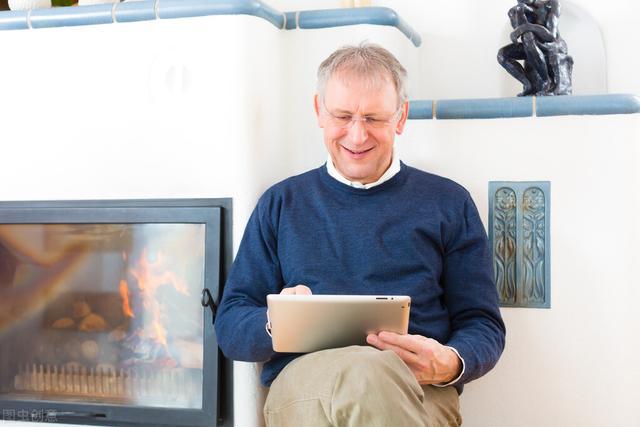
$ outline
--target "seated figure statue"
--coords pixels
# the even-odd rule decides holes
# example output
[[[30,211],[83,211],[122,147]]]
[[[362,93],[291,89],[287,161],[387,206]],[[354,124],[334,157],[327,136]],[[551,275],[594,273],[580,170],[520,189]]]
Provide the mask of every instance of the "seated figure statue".
[[[523,84],[523,92],[518,96],[537,95],[563,95],[570,94],[572,90],[571,79],[573,60],[568,54],[566,42],[560,37],[558,30],[558,21],[560,14],[560,4],[558,0],[518,0],[518,4],[509,10],[509,16],[511,25],[514,29],[510,36],[512,43],[500,49],[498,53],[498,62],[513,76]],[[524,60],[524,66],[519,63],[520,60]]]

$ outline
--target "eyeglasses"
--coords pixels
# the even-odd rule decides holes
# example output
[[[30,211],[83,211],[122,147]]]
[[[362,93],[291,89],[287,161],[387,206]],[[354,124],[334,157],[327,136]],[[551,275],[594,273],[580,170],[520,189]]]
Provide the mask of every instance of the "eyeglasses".
[[[353,115],[345,112],[336,114],[331,112],[326,106],[324,99],[323,100],[323,106],[329,120],[333,126],[341,128],[349,128],[357,121],[362,122],[366,128],[374,128],[376,129],[383,128],[390,125],[395,120],[402,109],[402,104],[392,115],[380,115],[378,114],[362,116]]]

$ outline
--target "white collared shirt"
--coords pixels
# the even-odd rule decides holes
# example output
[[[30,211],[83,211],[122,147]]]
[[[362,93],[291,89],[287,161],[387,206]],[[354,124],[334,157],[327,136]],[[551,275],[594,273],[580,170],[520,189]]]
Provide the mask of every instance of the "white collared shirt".
[[[369,189],[385,182],[400,172],[400,161],[397,156],[394,147],[393,151],[391,163],[389,167],[378,180],[372,183],[364,184],[357,182],[351,181],[344,177],[335,167],[330,155],[328,155],[328,159],[326,163],[327,167],[327,171],[330,176],[342,183],[358,189]]]

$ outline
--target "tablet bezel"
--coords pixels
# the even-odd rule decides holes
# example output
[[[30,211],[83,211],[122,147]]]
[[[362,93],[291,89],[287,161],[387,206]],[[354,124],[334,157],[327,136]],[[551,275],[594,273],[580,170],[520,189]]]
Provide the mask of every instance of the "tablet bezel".
[[[298,353],[306,353],[331,348],[343,347],[350,345],[367,345],[366,336],[370,333],[377,333],[383,330],[406,334],[408,330],[411,297],[404,295],[293,295],[271,294],[267,296],[268,314],[273,348],[275,352]]]

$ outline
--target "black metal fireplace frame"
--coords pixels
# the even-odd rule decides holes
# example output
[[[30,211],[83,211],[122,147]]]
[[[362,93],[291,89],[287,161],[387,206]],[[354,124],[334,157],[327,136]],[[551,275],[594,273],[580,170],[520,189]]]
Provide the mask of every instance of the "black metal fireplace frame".
[[[0,202],[0,224],[93,223],[205,223],[205,288],[210,291],[215,301],[219,301],[222,295],[222,288],[232,261],[232,200],[228,198],[211,199],[159,199],[135,200],[48,201],[28,201]],[[53,400],[49,401],[0,399],[0,413],[7,411],[24,414],[28,410],[32,421],[43,420],[34,418],[48,415],[51,422],[75,424],[130,427],[153,426],[182,426],[204,427],[233,425],[232,362],[223,357],[218,348],[213,325],[215,312],[203,306],[204,334],[203,398],[201,410],[84,403],[69,403]]]

